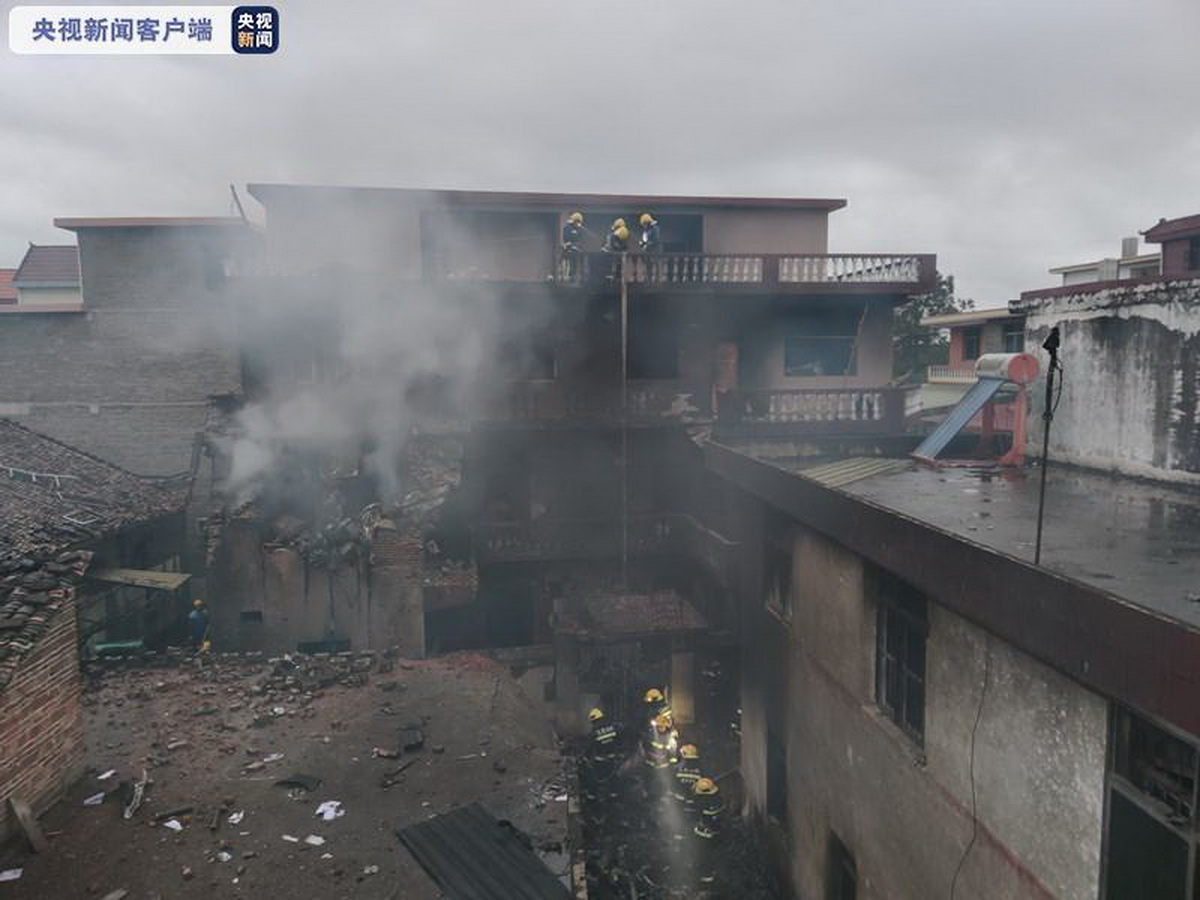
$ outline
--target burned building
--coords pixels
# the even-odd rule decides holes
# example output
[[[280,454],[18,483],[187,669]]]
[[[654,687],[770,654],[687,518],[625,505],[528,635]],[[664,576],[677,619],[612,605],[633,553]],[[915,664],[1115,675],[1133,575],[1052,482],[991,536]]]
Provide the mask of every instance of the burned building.
[[[138,477],[86,453],[8,421],[0,420],[0,838],[15,828],[7,802],[12,797],[41,813],[81,771],[83,752],[79,658],[82,644],[92,648],[110,642],[152,647],[179,640],[188,606],[177,589],[187,578],[177,574],[187,489]]]
[[[424,604],[425,643],[432,647],[552,644],[589,606],[626,595],[687,606],[687,614],[728,635],[738,627],[730,592],[736,589],[736,544],[721,513],[724,487],[705,470],[699,444],[712,433],[811,441],[882,438],[902,430],[903,396],[891,383],[891,315],[895,305],[933,285],[933,257],[919,254],[829,254],[826,218],[845,201],[354,189],[259,184],[249,190],[266,208],[269,267],[345,285],[370,278],[445,306],[475,311],[463,329],[487,323],[482,353],[449,388],[464,448],[456,523],[478,572],[478,591]],[[616,217],[633,224],[641,212],[652,212],[661,226],[662,252],[601,253],[601,235]],[[574,260],[561,257],[558,236],[569,213],[578,210],[589,229]],[[686,642],[666,640],[663,659],[642,661],[651,669],[691,673]],[[570,679],[578,691],[563,704],[576,717],[600,687]],[[691,694],[690,675],[675,686],[680,699]],[[409,419],[418,430],[428,418],[420,409]]]

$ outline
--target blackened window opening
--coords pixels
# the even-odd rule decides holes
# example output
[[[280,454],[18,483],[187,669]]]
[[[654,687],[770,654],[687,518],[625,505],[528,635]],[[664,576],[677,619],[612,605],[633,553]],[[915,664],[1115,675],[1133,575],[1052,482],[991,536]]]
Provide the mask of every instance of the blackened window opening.
[[[877,701],[881,709],[904,731],[920,744],[924,733],[926,643],[928,631],[926,601],[915,589],[893,578],[881,575],[878,580],[877,677]]]

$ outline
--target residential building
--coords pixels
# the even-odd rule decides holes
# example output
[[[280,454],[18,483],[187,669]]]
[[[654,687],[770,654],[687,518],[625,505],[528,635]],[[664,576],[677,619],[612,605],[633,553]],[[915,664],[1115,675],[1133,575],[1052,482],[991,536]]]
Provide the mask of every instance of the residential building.
[[[177,568],[185,493],[178,486],[142,479],[83,452],[3,419],[0,424],[0,841],[15,829],[8,800],[23,800],[38,814],[55,801],[82,770],[83,748],[79,646],[123,640],[125,646],[160,646],[167,641],[180,642],[189,605],[177,589],[187,577],[172,573]]]
[[[15,290],[15,303],[0,305],[0,313],[78,313],[82,308],[79,255],[76,245],[31,245],[11,279],[11,285]]]
[[[726,494],[739,524],[728,531],[741,552],[742,758],[747,814],[757,821],[798,896],[1192,898],[1197,882],[1193,796],[1200,739],[1200,703],[1189,686],[1200,670],[1194,581],[1200,567],[1192,415],[1198,283],[1186,274],[1127,284],[1105,283],[1026,292],[1011,311],[1026,317],[1029,347],[1039,346],[1053,325],[1060,329],[1063,388],[1054,408],[1042,546],[1038,541],[1037,469],[919,465],[894,454],[802,456],[786,443],[716,437],[703,450],[710,471],[741,490]],[[1040,453],[1041,428],[1033,428],[1029,448]]]
[[[17,292],[15,287],[12,282],[16,271],[15,269],[0,269],[0,306],[14,306],[17,302]]]
[[[1142,233],[1148,242],[1161,244],[1161,273],[1164,278],[1195,277],[1200,271],[1200,214],[1168,220],[1163,218],[1153,227]]]
[[[1150,278],[1159,276],[1161,268],[1161,253],[1139,253],[1139,237],[1130,237],[1122,240],[1120,257],[1108,257],[1098,260],[1050,268],[1049,273],[1061,276],[1062,287],[1100,282]]]

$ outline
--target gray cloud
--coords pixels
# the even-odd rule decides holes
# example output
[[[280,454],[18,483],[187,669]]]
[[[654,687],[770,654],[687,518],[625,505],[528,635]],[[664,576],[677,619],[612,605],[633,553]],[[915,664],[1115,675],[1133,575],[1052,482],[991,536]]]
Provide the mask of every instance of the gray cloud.
[[[65,58],[0,57],[0,264],[15,264],[27,241],[70,240],[49,223],[54,216],[227,213],[226,182],[279,181],[469,188],[845,196],[851,205],[832,217],[832,249],[934,251],[965,293],[990,306],[1051,280],[1046,267],[1114,252],[1121,238],[1166,216],[1194,213],[1200,173],[1200,122],[1190,98],[1200,95],[1200,7],[1190,0],[1056,2],[1038,0],[755,2],[480,3],[461,0],[334,3],[298,0],[282,4],[284,50],[267,58]]]

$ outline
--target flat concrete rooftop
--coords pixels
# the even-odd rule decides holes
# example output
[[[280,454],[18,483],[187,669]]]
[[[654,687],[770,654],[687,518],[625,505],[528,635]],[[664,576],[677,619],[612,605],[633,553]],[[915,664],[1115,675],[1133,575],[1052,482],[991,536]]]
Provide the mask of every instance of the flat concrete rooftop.
[[[1200,628],[1200,492],[1055,464],[1048,471],[1042,566],[1160,614]],[[909,462],[899,469],[873,474],[867,466],[865,476],[834,488],[854,497],[995,551],[1029,562],[1033,561],[1040,470],[1035,467],[1016,469],[950,466],[935,469]],[[761,443],[752,448],[753,457],[792,472],[829,473],[828,460],[773,458]]]

